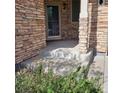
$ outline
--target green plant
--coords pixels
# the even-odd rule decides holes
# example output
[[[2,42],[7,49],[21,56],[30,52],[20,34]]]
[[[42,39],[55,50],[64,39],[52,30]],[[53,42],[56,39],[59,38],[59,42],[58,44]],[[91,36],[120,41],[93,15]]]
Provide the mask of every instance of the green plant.
[[[52,70],[49,70],[48,73],[42,73],[44,72],[42,68],[42,66],[39,66],[36,70],[32,71],[24,70],[17,73],[16,74],[16,93],[103,93],[102,89],[101,88],[101,84],[99,82],[99,78],[90,78],[92,79],[85,78],[84,79],[83,74],[82,74],[81,78],[79,74],[86,72],[85,71],[85,69],[78,68],[77,71],[74,72],[66,76],[57,76],[53,74]]]

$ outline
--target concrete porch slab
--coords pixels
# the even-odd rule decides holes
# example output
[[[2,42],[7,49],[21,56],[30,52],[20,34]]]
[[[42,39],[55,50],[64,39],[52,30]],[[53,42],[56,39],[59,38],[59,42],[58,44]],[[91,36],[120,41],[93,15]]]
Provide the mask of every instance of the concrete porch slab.
[[[83,66],[88,64],[90,59],[90,55],[91,57],[93,53],[91,52],[90,52],[86,54],[80,54],[79,50],[78,41],[74,40],[65,40],[63,41],[52,41],[47,43],[47,47],[41,50],[39,55],[37,56],[22,62],[23,63],[19,63],[22,65],[26,67],[27,68],[34,68],[36,63],[40,61],[42,61],[46,63],[49,61],[49,63],[52,62],[50,63],[54,62],[57,66],[60,62],[62,64],[60,65],[64,64],[68,63],[67,64],[71,62],[71,64],[75,64],[75,63],[79,65]],[[17,67],[15,68],[20,68],[17,64]]]
[[[78,41],[76,40],[63,40],[59,41],[51,41],[47,42],[47,46],[43,49],[41,49],[39,55],[36,56],[26,60],[20,63],[31,63],[36,60],[38,60],[42,58],[47,58],[45,57],[49,56],[49,52],[52,51],[56,50],[57,49],[61,49],[59,48],[63,49],[62,48],[67,50],[75,48],[76,49],[78,49]]]

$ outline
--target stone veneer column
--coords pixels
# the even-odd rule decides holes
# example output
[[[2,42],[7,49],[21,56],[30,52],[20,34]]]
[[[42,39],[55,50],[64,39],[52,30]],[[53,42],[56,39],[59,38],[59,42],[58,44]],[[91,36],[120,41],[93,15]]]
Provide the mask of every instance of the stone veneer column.
[[[80,8],[80,13],[79,26],[79,40],[80,52],[82,53],[86,53],[88,48],[88,0],[80,0],[81,4],[80,6],[81,10]]]

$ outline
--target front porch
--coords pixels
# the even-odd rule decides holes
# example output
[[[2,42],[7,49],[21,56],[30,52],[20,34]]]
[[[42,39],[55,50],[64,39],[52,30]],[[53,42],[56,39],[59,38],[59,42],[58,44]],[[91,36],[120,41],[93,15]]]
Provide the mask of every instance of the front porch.
[[[40,61],[40,64],[45,64],[58,65],[60,66],[56,66],[61,69],[60,67],[64,65],[62,64],[69,66],[69,71],[71,67],[72,69],[74,65],[77,69],[77,66],[84,66],[88,65],[91,60],[92,60],[93,56],[93,51],[91,51],[86,54],[80,53],[79,45],[77,40],[62,40],[60,41],[51,41],[47,43],[47,47],[41,50],[39,54],[39,55],[36,56],[26,60],[18,64],[16,64],[16,70],[23,69],[21,68],[26,68],[30,69],[28,68],[34,69]],[[67,66],[66,70],[64,66],[65,71],[66,71],[68,67]],[[62,74],[63,74],[63,72],[59,73]]]
[[[47,40],[53,40],[57,39],[62,40],[69,40],[73,39],[78,40],[80,52],[86,54],[89,49],[90,48],[94,48],[98,51],[105,52],[107,51],[107,28],[105,22],[106,24],[106,13],[107,5],[106,3],[105,7],[99,8],[98,4],[96,0],[90,1],[92,0],[39,0],[32,0],[31,2],[22,0],[24,1],[17,0],[16,3],[16,54],[16,63],[19,63],[23,61],[39,54],[39,50],[45,47],[46,47]],[[105,14],[105,19],[99,22],[98,17],[104,17]],[[98,13],[100,9],[102,9],[100,13],[100,15],[98,15]]]
[[[41,60],[39,59],[46,60],[48,59],[52,60],[50,59],[57,61],[55,62],[60,61],[64,61],[62,62],[67,61],[84,61],[86,58],[82,56],[82,60],[81,57],[80,59],[81,55],[79,47],[78,40],[60,40],[56,41],[49,41],[47,42],[47,46],[43,49],[41,49],[39,55],[36,56],[26,60],[21,63],[24,63],[29,64],[37,60]],[[86,53],[85,55],[87,55]]]

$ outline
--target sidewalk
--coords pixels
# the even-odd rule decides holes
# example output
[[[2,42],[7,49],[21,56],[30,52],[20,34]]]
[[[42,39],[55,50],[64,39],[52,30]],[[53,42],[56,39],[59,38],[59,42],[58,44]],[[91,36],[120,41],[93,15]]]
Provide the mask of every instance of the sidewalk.
[[[104,93],[108,93],[108,57],[106,55],[102,54],[98,54],[94,59],[94,62],[91,64],[88,76],[91,77],[95,77],[96,75],[100,75],[102,79],[102,80],[104,83],[103,88],[104,86],[103,91],[104,89]]]

